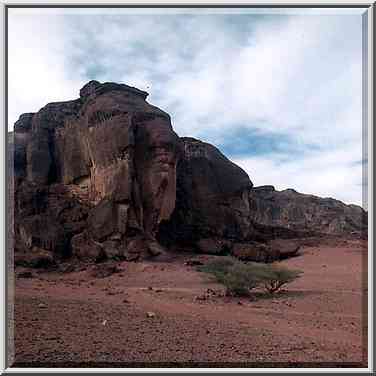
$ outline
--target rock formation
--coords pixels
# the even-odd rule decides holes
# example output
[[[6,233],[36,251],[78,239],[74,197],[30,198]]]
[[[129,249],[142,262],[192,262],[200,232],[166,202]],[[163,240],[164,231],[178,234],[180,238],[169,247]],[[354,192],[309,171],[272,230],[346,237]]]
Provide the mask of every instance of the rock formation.
[[[74,256],[96,260],[106,256],[115,257],[137,258],[142,252],[154,254],[160,251],[154,239],[159,223],[169,217],[174,209],[176,190],[176,166],[179,142],[178,136],[173,132],[169,115],[146,102],[147,93],[125,85],[92,81],[81,88],[79,100],[48,104],[37,113],[22,115],[15,125],[14,134],[14,157],[15,177],[17,181],[15,214],[17,246],[25,252],[41,247],[61,256]]]
[[[316,233],[337,234],[349,233],[353,232],[362,233],[367,233],[367,216],[365,211],[360,207],[356,205],[347,205],[340,201],[330,198],[321,198],[316,196],[299,193],[292,189],[287,189],[283,191],[278,191],[272,186],[260,186],[252,189],[249,196],[250,212],[253,221],[260,224],[288,228],[292,230],[305,232],[312,231]]]
[[[180,138],[181,154],[177,167],[177,190],[176,207],[170,219],[161,224],[159,236],[162,240],[166,239],[170,244],[178,242],[195,247],[205,253],[225,253],[232,242],[242,240],[251,239],[254,232],[250,219],[249,202],[249,193],[252,187],[252,183],[246,173],[239,167],[227,159],[218,149],[211,145],[192,138]]]
[[[199,252],[221,254],[233,253],[241,258],[260,261],[269,261],[280,257],[281,251],[272,246],[272,239],[298,237],[314,232],[343,232],[364,230],[367,224],[357,219],[365,214],[362,209],[352,205],[348,206],[336,201],[288,192],[277,192],[269,188],[253,188],[248,175],[211,145],[192,138],[179,138],[172,129],[169,115],[146,101],[148,93],[126,85],[91,81],[80,90],[80,99],[48,104],[38,112],[21,115],[9,137],[9,154],[8,165],[14,174],[14,240],[16,263],[43,264],[43,259],[48,264],[70,257],[86,260],[98,261],[108,258],[122,258],[130,260],[159,255],[165,247],[194,249]]]

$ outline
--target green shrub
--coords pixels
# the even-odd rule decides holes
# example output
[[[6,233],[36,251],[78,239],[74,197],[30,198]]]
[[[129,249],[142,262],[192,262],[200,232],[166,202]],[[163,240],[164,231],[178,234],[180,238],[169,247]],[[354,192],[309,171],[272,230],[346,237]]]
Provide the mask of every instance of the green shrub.
[[[214,260],[198,268],[199,271],[213,275],[217,281],[226,287],[228,295],[239,296],[245,296],[249,295],[250,291],[256,287],[263,286],[269,293],[273,293],[277,291],[284,285],[293,281],[301,275],[301,271],[292,270],[279,266],[254,262],[244,263],[233,257],[222,257]]]
[[[264,272],[261,268],[257,267],[255,269],[254,265],[246,264],[238,261],[232,265],[224,276],[219,282],[222,282],[226,286],[228,295],[245,296],[249,295],[250,290],[256,288],[261,282],[263,280]]]
[[[269,293],[273,293],[280,290],[282,286],[286,285],[286,284],[290,283],[301,276],[302,272],[298,270],[294,270],[288,269],[279,265],[270,265],[270,273],[269,277],[265,279],[264,283],[264,287]]]
[[[238,260],[232,257],[221,257],[216,259],[215,259],[208,263],[202,266],[198,267],[199,271],[208,273],[213,274],[216,278],[220,278],[228,272],[229,268],[233,266]]]

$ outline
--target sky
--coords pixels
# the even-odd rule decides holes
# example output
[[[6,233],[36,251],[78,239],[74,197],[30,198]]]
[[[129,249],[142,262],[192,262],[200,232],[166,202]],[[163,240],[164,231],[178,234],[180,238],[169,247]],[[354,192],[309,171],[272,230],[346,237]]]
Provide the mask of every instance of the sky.
[[[37,111],[47,103],[77,98],[80,88],[89,80],[112,81],[135,86],[150,93],[148,101],[169,113],[178,136],[191,136],[213,144],[247,172],[254,185],[273,185],[279,190],[293,188],[299,192],[334,198],[367,207],[365,191],[367,155],[364,145],[366,135],[362,130],[362,10],[318,10],[236,9],[216,10],[194,9],[96,9],[9,9],[8,74],[9,85],[8,112],[10,131],[21,113]]]

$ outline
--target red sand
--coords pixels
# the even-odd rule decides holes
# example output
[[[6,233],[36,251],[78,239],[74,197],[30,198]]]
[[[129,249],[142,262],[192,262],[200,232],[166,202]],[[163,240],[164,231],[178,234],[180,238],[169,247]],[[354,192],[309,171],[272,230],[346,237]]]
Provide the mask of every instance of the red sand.
[[[339,246],[305,247],[300,256],[281,262],[285,265],[304,271],[303,277],[287,286],[287,290],[270,298],[263,298],[257,295],[256,300],[223,297],[223,287],[210,281],[208,276],[183,263],[193,255],[180,255],[167,262],[119,263],[122,272],[103,279],[90,277],[90,267],[85,271],[62,274],[54,272],[39,273],[35,279],[16,279],[15,314],[15,366],[64,367],[154,367],[158,366],[245,367],[367,367],[366,350],[367,340],[365,336],[367,321],[366,292],[366,244],[359,241],[351,241]],[[206,301],[197,299],[209,289],[215,290]],[[193,256],[202,260],[210,256]]]

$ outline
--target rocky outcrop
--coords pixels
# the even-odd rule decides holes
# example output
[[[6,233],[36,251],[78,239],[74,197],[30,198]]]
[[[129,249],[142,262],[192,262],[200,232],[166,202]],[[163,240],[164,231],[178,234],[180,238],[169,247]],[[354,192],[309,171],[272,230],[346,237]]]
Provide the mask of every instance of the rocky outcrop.
[[[246,173],[239,167],[230,161],[214,146],[192,138],[180,138],[181,154],[177,167],[177,188],[176,207],[170,219],[161,224],[159,236],[162,240],[171,244],[177,242],[184,243],[205,251],[211,249],[210,253],[220,253],[225,251],[227,242],[221,243],[221,239],[248,239],[252,237],[253,231],[249,210],[249,192],[252,187],[252,183]],[[211,241],[211,246],[205,245],[205,239],[207,244]],[[217,243],[216,248],[213,243]]]
[[[150,249],[150,254],[156,254],[155,237],[160,222],[168,219],[174,209],[176,192],[176,166],[179,149],[179,140],[172,128],[169,115],[146,102],[147,93],[126,85],[91,81],[81,89],[79,100],[48,104],[37,113],[22,115],[16,124],[13,138],[14,164],[18,182],[16,189],[16,234],[18,248],[29,249],[35,245],[54,250],[57,255],[94,259],[103,257],[102,252],[112,257],[128,257],[127,248],[132,249],[131,259],[138,258],[131,246],[135,241],[145,243],[144,249]],[[58,196],[54,190],[60,190]]]
[[[299,193],[292,189],[287,189],[283,191],[276,191],[273,186],[261,186],[252,188],[249,197],[251,218],[255,222],[262,225],[281,227],[289,229],[293,231],[332,234],[355,233],[366,235],[367,229],[367,216],[365,211],[361,207],[354,205],[347,205],[340,201],[330,198],[321,198],[316,196]]]
[[[293,256],[297,253],[296,239],[317,235],[320,229],[316,229],[296,227],[289,228],[286,223],[274,222],[269,220],[261,221],[257,216],[255,204],[255,192],[259,192],[260,188],[254,188],[247,174],[239,167],[226,158],[218,149],[211,145],[195,139],[186,137],[180,139],[181,153],[177,166],[177,192],[175,209],[169,219],[161,223],[158,234],[158,239],[165,245],[185,249],[193,249],[201,253],[224,255],[232,254],[244,260],[251,261],[270,262],[281,258]],[[274,239],[281,239],[279,243],[275,243]],[[295,243],[287,240],[295,238]],[[271,189],[266,186],[265,190]]]
[[[90,81],[80,91],[80,98],[71,101],[50,103],[37,112],[21,115],[9,137],[9,154],[8,167],[12,167],[12,188],[14,186],[14,244],[19,264],[42,259],[51,266],[66,257],[95,262],[110,258],[132,260],[161,255],[167,247],[195,249],[198,253],[233,254],[243,259],[268,262],[294,251],[292,245],[276,246],[273,240],[297,238],[316,232],[345,232],[363,229],[367,225],[358,221],[363,212],[359,207],[345,205],[335,200],[321,199],[288,191],[276,192],[272,187],[254,188],[247,174],[228,159],[214,146],[192,138],[179,138],[172,129],[169,115],[146,101],[148,93],[123,84]]]

